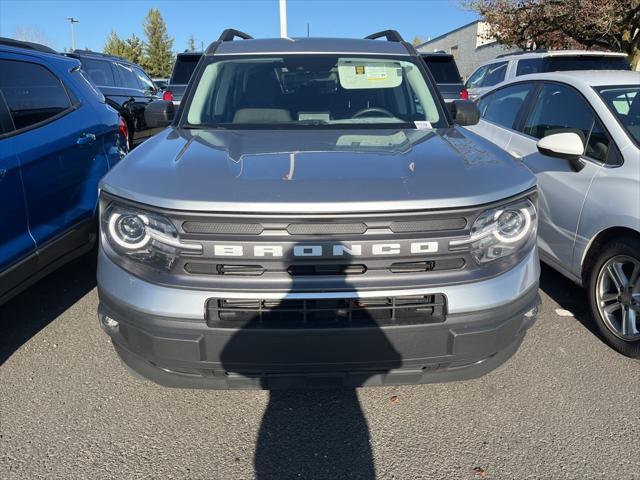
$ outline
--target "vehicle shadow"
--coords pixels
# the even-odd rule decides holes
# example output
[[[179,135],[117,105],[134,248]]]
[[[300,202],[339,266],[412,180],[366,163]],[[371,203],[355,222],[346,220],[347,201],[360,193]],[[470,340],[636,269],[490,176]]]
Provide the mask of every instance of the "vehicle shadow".
[[[0,307],[0,366],[4,363],[12,354],[55,319],[96,286],[95,256],[92,251],[58,269]]]
[[[591,314],[587,292],[582,288],[555,270],[541,262],[540,289],[550,297],[563,309],[570,311],[579,322],[594,335],[604,342]]]
[[[289,311],[293,305],[287,301],[281,301],[266,314],[249,319],[238,332],[229,339],[220,355],[224,372],[260,379],[261,388],[270,389],[269,401],[259,428],[254,460],[255,472],[257,480],[298,478],[313,479],[372,479],[376,477],[368,425],[358,399],[355,387],[364,384],[371,375],[384,373],[401,365],[401,357],[380,328],[378,321],[367,312],[362,311],[352,320],[336,320],[333,313],[306,314],[312,336],[298,331],[294,337],[286,334],[287,327],[303,321],[301,313]],[[305,385],[324,385],[328,388],[301,389],[302,385],[294,384],[298,389],[276,388],[272,387],[287,385],[286,380],[272,376],[286,371],[291,376],[310,371],[315,365],[340,364],[358,362],[368,363],[374,359],[381,360],[367,373],[363,373],[349,388],[341,387],[343,376],[332,377],[327,366],[318,367],[318,378],[311,380],[305,378]],[[353,290],[343,277],[336,278],[332,290]],[[295,280],[290,291],[300,291]],[[357,329],[367,333],[349,334]],[[331,334],[329,329],[338,330],[338,334]]]

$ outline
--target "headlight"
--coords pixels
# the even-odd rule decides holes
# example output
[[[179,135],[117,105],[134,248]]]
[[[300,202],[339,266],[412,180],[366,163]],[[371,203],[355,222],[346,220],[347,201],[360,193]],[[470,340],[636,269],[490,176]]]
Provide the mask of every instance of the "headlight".
[[[101,224],[104,239],[108,242],[113,251],[134,261],[162,270],[169,270],[178,256],[183,252],[196,253],[202,253],[202,245],[182,242],[174,225],[164,216],[112,203],[105,210],[102,215]]]
[[[533,244],[537,228],[537,215],[535,205],[528,199],[523,199],[516,202],[485,211],[478,217],[471,228],[470,237],[466,239],[452,240],[449,245],[454,249],[468,245],[472,254],[478,263],[486,263],[515,253]]]

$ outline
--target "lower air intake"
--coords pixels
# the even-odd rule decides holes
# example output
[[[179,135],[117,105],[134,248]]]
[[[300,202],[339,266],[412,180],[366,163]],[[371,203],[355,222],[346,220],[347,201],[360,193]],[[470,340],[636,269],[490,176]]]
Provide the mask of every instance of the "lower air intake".
[[[441,294],[430,295],[344,299],[290,299],[281,300],[259,299],[229,299],[213,298],[208,300],[206,308],[207,324],[211,327],[246,328],[347,328],[380,325],[425,324],[444,322],[446,315],[446,298]]]

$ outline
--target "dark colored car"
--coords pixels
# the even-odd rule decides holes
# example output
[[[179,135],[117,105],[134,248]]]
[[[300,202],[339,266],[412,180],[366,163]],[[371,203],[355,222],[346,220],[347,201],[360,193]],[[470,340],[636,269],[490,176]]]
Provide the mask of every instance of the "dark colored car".
[[[95,242],[97,231],[96,223],[98,183],[102,176],[127,153],[126,126],[117,112],[106,104],[104,97],[81,69],[78,61],[59,54],[50,48],[35,44],[0,38],[0,164],[0,305],[63,263],[89,251]]]
[[[448,103],[458,99],[467,99],[462,80],[453,55],[442,52],[436,52],[432,53],[419,53],[436,82],[438,89],[446,102]]]
[[[129,142],[131,148],[159,131],[150,129],[146,125],[144,114],[147,105],[155,99],[158,89],[154,83],[141,67],[122,58],[84,50],[76,50],[67,56],[79,59],[82,64],[82,68],[90,77],[104,95],[108,103],[120,113],[126,121],[129,133]]]
[[[201,52],[186,52],[177,55],[173,70],[167,86],[163,94],[163,99],[167,101],[172,101],[176,106],[180,104],[188,83],[200,59],[204,54]]]

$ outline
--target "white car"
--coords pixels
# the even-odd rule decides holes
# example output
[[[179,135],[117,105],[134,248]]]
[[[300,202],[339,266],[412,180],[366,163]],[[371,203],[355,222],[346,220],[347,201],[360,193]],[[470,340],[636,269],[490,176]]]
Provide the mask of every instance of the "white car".
[[[629,356],[640,357],[640,72],[622,71],[581,71],[538,74],[519,77],[501,85],[477,99],[482,118],[478,124],[468,128],[498,145],[527,166],[537,176],[539,192],[539,236],[538,243],[541,260],[587,289],[593,315],[604,337],[612,347]]]
[[[473,100],[502,82],[510,80],[516,77],[529,74],[562,71],[593,70],[631,70],[626,54],[622,53],[576,50],[538,50],[512,53],[501,55],[477,68],[468,78],[465,84],[465,88],[468,94],[468,98]]]

